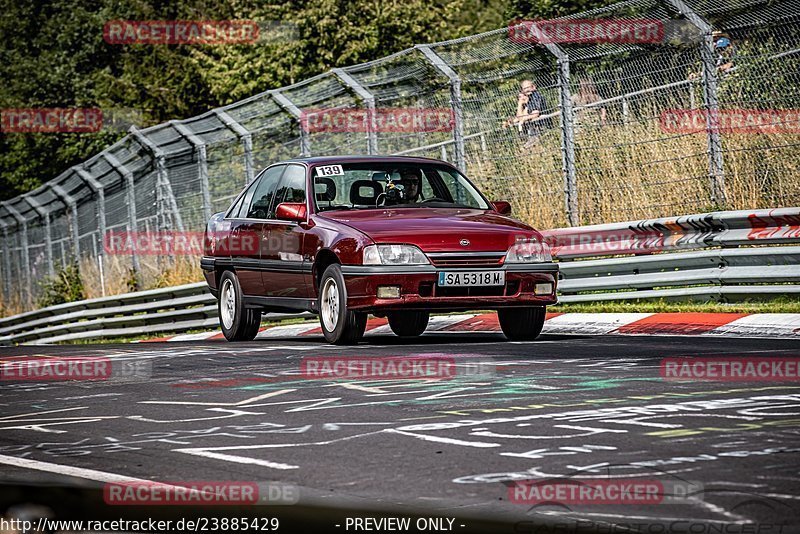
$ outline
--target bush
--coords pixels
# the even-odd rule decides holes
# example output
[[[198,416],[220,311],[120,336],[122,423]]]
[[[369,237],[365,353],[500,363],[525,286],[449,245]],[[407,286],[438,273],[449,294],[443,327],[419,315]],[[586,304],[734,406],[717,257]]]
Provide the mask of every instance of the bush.
[[[78,265],[77,263],[71,263],[62,268],[54,277],[43,280],[41,287],[42,289],[41,294],[37,301],[37,307],[44,307],[81,300],[85,298],[85,292]]]

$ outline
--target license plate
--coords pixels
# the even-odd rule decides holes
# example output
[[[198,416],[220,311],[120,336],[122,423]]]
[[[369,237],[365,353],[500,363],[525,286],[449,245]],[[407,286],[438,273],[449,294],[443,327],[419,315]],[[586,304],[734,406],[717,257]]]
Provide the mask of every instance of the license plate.
[[[438,273],[438,286],[468,287],[505,285],[505,271],[462,271],[450,272],[442,271]]]

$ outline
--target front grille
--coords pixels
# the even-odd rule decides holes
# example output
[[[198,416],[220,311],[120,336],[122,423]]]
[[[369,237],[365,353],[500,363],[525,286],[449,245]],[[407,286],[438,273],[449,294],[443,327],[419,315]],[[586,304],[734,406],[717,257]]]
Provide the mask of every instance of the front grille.
[[[437,267],[496,267],[500,266],[505,255],[505,252],[492,252],[490,253],[430,253],[428,255],[433,265]]]

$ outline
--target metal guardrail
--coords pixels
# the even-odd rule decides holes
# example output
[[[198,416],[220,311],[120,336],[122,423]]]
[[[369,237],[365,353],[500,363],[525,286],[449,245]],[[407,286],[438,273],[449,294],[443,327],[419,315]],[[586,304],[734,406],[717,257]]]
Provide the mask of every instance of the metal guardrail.
[[[735,301],[800,294],[800,246],[791,246],[800,243],[800,207],[790,207],[770,210],[747,210],[709,213],[667,218],[550,230],[543,233],[555,257],[560,260],[561,277],[559,302],[576,303],[646,299]]]
[[[217,301],[208,291],[206,282],[201,282],[179,286],[124,294],[57,305],[3,319],[0,319],[0,345],[31,342],[42,343],[52,343],[104,337],[108,338],[140,335],[144,332],[150,333],[179,332],[218,327]],[[266,314],[266,319],[274,319],[310,316],[310,314],[274,314]]]
[[[643,299],[732,301],[800,294],[800,207],[769,210],[718,212],[667,218],[543,231],[561,268],[560,303],[573,303]],[[218,326],[216,300],[202,282],[174,287],[137,292],[52,306],[0,320],[0,344],[29,343],[50,343],[102,337],[138,336],[144,331],[155,334],[214,328]],[[312,316],[307,314],[266,314],[267,319]]]

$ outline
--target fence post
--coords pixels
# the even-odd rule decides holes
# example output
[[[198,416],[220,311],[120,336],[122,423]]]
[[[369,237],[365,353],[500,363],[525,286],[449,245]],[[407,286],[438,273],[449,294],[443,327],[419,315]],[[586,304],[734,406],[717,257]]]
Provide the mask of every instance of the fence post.
[[[133,173],[114,156],[107,152],[103,152],[102,156],[109,164],[113,168],[120,173],[125,182],[127,204],[128,206],[128,228],[131,233],[135,235],[138,231],[138,225],[135,192],[135,186]],[[134,245],[131,253],[132,265],[134,272],[134,276],[138,276],[140,269],[138,254]]]
[[[173,128],[181,134],[188,142],[192,144],[198,155],[198,175],[202,197],[202,205],[204,220],[206,224],[211,217],[212,211],[209,186],[207,158],[207,150],[205,142],[198,136],[196,135],[184,125],[176,121],[169,121]]]
[[[213,111],[224,125],[236,134],[243,144],[245,160],[245,169],[246,185],[250,184],[254,178],[253,149],[251,133],[243,126],[230,116],[227,112],[218,108]]]
[[[166,194],[167,200],[174,215],[176,226],[180,232],[184,232],[184,227],[181,215],[168,176],[166,168],[166,158],[164,152],[154,143],[134,126],[131,126],[130,131],[137,143],[151,152],[156,161],[156,165],[158,178],[158,183]]]
[[[366,105],[367,111],[367,153],[370,155],[378,154],[377,135],[375,128],[375,99],[373,94],[364,87],[348,73],[340,68],[333,68],[332,72],[340,81],[359,95]]]
[[[310,157],[311,155],[310,141],[306,129],[303,124],[303,115],[301,110],[290,100],[284,95],[276,90],[268,92],[275,100],[278,105],[297,120],[300,129],[301,157]]]
[[[706,124],[708,151],[708,165],[710,181],[711,201],[716,204],[719,209],[724,209],[727,202],[725,186],[724,165],[719,128],[718,82],[711,25],[681,0],[665,0],[683,15],[693,25],[700,30],[703,36],[700,42],[699,51],[702,64],[702,75],[704,106],[706,110]]]
[[[72,168],[78,176],[82,179],[97,196],[96,209],[97,214],[101,245],[98,250],[99,255],[103,255],[106,236],[106,224],[105,201],[104,186],[83,168],[77,166]]]
[[[419,50],[433,67],[447,77],[450,81],[451,108],[454,116],[453,134],[454,148],[454,157],[456,165],[460,170],[465,171],[464,119],[463,114],[463,106],[461,94],[461,80],[458,74],[437,54],[427,45],[416,45],[415,48]]]
[[[562,166],[564,178],[565,210],[569,226],[578,226],[580,223],[577,190],[574,125],[572,103],[570,91],[570,61],[567,53],[558,45],[551,43],[541,44],[557,59],[560,108],[562,158]],[[534,29],[539,32],[534,23]]]
[[[70,208],[70,217],[72,220],[71,229],[73,244],[73,249],[74,257],[77,262],[80,256],[79,230],[77,204],[76,200],[70,195],[59,185],[52,183],[47,184],[55,194],[58,197]]]
[[[10,285],[10,281],[12,274],[10,262],[11,247],[10,246],[8,234],[8,224],[6,223],[0,217],[0,227],[2,228],[3,238],[3,245],[2,249],[3,259],[2,276],[0,277],[3,281],[3,294],[6,299],[10,299],[11,295]]]
[[[27,194],[21,196],[45,222],[45,242],[48,266],[48,273],[51,277],[55,275],[54,266],[54,259],[52,245],[52,231],[49,211],[40,203]],[[30,265],[28,265],[27,269],[30,269]],[[63,254],[62,256],[62,264],[63,262]]]
[[[27,226],[27,221],[21,214],[21,213],[11,206],[9,202],[0,202],[0,203],[12,216],[16,220],[18,228],[20,228],[22,232],[22,238],[21,249],[24,266],[22,270],[27,288],[29,300],[32,294],[32,283],[30,275],[29,249]]]

